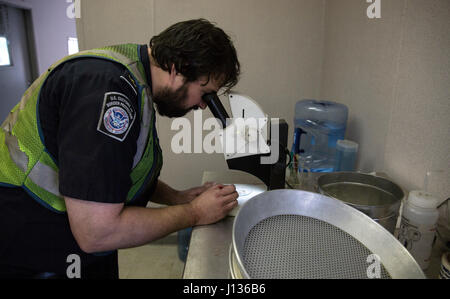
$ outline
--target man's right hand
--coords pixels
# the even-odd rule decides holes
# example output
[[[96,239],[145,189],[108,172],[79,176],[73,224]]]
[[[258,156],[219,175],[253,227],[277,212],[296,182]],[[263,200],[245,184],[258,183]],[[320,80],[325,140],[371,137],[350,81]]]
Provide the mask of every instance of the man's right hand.
[[[192,208],[195,218],[195,225],[205,225],[215,223],[224,218],[238,203],[237,198],[239,196],[234,185],[223,185],[219,184],[211,187],[205,191],[191,202],[189,204]]]

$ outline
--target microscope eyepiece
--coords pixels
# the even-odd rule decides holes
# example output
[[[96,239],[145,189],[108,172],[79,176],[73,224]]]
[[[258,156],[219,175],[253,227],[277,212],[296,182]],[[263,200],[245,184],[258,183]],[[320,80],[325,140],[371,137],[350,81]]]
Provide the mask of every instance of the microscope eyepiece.
[[[214,92],[212,93],[205,94],[202,98],[204,102],[205,101],[213,114],[215,118],[219,119],[222,124],[223,128],[226,128],[226,119],[230,117],[229,116],[219,98],[217,95],[218,94]]]

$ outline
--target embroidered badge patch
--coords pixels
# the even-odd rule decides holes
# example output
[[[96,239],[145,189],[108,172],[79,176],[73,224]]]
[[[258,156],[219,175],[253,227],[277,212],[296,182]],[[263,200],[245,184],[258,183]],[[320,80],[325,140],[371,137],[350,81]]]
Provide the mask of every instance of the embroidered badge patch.
[[[97,130],[106,135],[120,141],[124,140],[133,124],[136,116],[136,112],[129,100],[125,95],[117,92],[107,92],[105,96],[100,118],[98,124]]]

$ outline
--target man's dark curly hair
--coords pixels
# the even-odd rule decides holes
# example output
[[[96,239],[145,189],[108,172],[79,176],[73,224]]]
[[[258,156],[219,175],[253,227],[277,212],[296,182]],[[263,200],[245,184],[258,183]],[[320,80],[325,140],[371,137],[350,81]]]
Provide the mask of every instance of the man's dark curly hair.
[[[219,81],[228,91],[237,84],[240,73],[240,64],[238,60],[236,51],[230,38],[224,31],[205,19],[196,19],[177,23],[168,28],[158,35],[154,36],[150,41],[151,53],[159,67],[170,73],[173,64],[176,71],[184,76],[187,82],[195,81],[205,75],[207,78],[207,85],[211,78]]]

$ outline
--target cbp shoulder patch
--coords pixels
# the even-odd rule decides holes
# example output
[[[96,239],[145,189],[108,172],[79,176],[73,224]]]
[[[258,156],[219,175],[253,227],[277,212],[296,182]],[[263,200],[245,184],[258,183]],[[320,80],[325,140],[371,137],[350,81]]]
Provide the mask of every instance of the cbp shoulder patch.
[[[97,129],[100,132],[112,138],[122,142],[128,134],[133,124],[136,117],[136,112],[129,99],[123,94],[116,92],[107,92],[105,95],[101,113]]]

